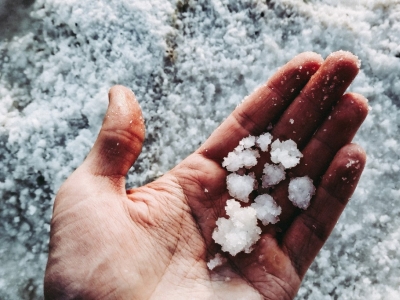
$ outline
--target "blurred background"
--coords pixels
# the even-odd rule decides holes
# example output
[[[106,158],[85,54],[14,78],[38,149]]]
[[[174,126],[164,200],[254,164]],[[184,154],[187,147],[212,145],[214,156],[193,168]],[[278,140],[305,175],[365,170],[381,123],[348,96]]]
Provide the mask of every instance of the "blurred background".
[[[349,90],[364,94],[369,100],[371,111],[355,140],[367,150],[368,164],[354,196],[331,236],[307,274],[299,292],[298,299],[400,299],[400,5],[400,0],[366,0],[362,1],[328,0],[168,0],[0,0],[0,295],[0,299],[42,299],[42,282],[47,256],[49,225],[54,197],[61,184],[84,159],[96,137],[106,110],[108,89],[115,84],[124,84],[134,91],[141,105],[146,122],[147,134],[143,152],[128,175],[128,186],[138,186],[153,180],[167,171],[197,148],[240,101],[295,55],[304,51],[316,51],[325,57],[335,50],[349,50],[362,60],[361,72]]]

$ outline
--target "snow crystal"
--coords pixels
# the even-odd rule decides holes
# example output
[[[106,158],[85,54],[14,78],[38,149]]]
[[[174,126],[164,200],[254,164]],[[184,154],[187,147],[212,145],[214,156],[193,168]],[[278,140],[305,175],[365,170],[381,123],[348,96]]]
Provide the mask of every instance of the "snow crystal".
[[[232,173],[227,176],[226,180],[227,184],[227,188],[230,195],[235,198],[244,202],[248,202],[249,200],[249,194],[254,190],[256,183],[256,181],[253,174],[245,175],[241,175],[234,173]]]
[[[302,153],[297,149],[297,145],[294,141],[290,139],[282,142],[278,139],[272,143],[271,148],[271,158],[272,162],[277,163],[281,163],[286,169],[291,168],[295,166],[299,163],[301,157],[303,157]]]
[[[257,160],[260,156],[258,150],[250,149],[246,149],[242,150],[243,145],[239,145],[238,147],[233,150],[235,151],[230,152],[227,157],[224,158],[222,165],[224,167],[229,171],[233,172],[238,170],[243,167],[247,168],[251,168],[257,164]]]
[[[209,270],[213,270],[216,267],[223,265],[227,260],[227,259],[223,257],[220,253],[217,253],[214,258],[207,262],[207,268],[208,266]]]
[[[255,202],[251,204],[251,207],[255,209],[256,211],[257,218],[261,221],[262,221],[263,225],[268,225],[269,223],[274,224],[278,222],[279,221],[279,217],[278,217],[281,213],[281,207],[277,205],[273,198],[269,195],[268,194],[264,194],[256,197],[254,201]]]
[[[272,140],[272,135],[269,133],[265,133],[256,138],[256,143],[257,147],[259,147],[261,151],[265,152],[268,150],[268,146],[269,146]]]
[[[233,256],[242,251],[246,253],[250,253],[254,244],[260,239],[261,230],[257,225],[256,209],[249,207],[241,207],[239,202],[232,199],[227,201],[225,209],[230,219],[223,218],[219,218],[216,222],[217,227],[215,229],[211,237],[216,241],[215,242],[221,245],[223,251],[228,252]]]
[[[304,210],[308,208],[310,201],[316,190],[311,179],[307,176],[299,177],[291,179],[289,186],[289,198],[295,206],[300,208]]]
[[[239,145],[243,147],[245,149],[247,149],[253,147],[255,145],[256,137],[254,136],[249,135],[249,136],[242,139],[239,143]]]
[[[286,174],[284,168],[281,164],[277,165],[266,163],[264,166],[262,180],[262,185],[265,189],[266,188],[273,186],[285,179]]]

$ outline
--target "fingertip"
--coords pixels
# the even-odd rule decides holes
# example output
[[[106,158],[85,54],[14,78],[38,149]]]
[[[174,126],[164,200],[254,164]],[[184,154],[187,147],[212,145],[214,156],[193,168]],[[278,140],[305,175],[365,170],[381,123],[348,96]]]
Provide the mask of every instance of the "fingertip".
[[[109,126],[113,128],[126,130],[131,131],[133,128],[138,138],[142,141],[144,140],[145,131],[144,120],[142,115],[142,111],[140,106],[133,91],[125,86],[120,85],[116,85],[111,87],[108,94],[109,98],[109,105],[106,116],[104,120],[106,122],[109,118],[110,120],[109,124],[103,124],[103,128]]]
[[[350,159],[355,160],[359,162],[359,165],[351,164],[349,167],[346,163],[346,168],[349,168],[350,166],[354,169],[359,169],[365,165],[366,159],[367,156],[365,151],[362,147],[357,144],[353,143],[349,143],[351,144],[346,145],[339,150],[336,156],[341,165],[343,165],[344,161],[348,161]]]
[[[289,99],[293,100],[300,92],[303,87],[308,83],[310,79],[319,69],[323,63],[323,59],[319,54],[312,52],[304,52],[296,56],[278,70],[268,81],[267,85],[284,99]]]
[[[331,53],[326,59],[325,62],[326,65],[330,65],[334,64],[336,69],[339,70],[343,70],[343,72],[347,72],[348,74],[347,78],[348,77],[355,77],[358,73],[361,66],[361,61],[357,56],[352,53],[348,51],[345,51],[342,50]]]
[[[349,92],[351,93],[346,93],[343,97],[344,101],[346,101],[350,103],[356,110],[357,111],[359,116],[363,119],[368,115],[369,109],[368,99],[363,96],[363,95],[356,93]]]
[[[85,164],[93,174],[111,177],[119,176],[124,177],[139,155],[141,151],[145,136],[145,128],[141,110],[134,94],[130,89],[123,86],[118,85],[112,87],[109,91],[109,103],[99,135],[94,145],[85,162]]]
[[[349,130],[353,128],[358,129],[367,116],[369,111],[368,100],[360,94],[352,93],[348,93],[343,95],[336,105],[331,115],[334,119],[339,119],[335,122],[337,123],[339,122],[344,124],[345,128],[342,130]]]
[[[286,64],[288,70],[297,70],[299,71],[299,75],[302,76],[302,74],[307,75],[309,75],[305,77],[311,77],[320,67],[323,63],[324,61],[321,55],[314,52],[304,52],[297,55],[291,60]]]
[[[303,52],[297,55],[293,58],[293,61],[305,62],[306,63],[317,64],[319,67],[323,62],[324,60],[322,56],[319,54],[315,52],[309,51],[305,51],[307,52]]]
[[[110,102],[113,99],[120,99],[123,97],[127,98],[128,100],[137,102],[137,100],[133,91],[130,89],[122,85],[115,85],[110,88],[108,94]]]

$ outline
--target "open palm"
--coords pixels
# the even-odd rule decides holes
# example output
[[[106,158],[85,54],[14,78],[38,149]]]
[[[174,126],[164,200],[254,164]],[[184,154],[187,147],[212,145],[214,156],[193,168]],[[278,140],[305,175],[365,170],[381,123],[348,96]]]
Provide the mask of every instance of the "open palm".
[[[70,177],[61,188],[56,198],[51,228],[50,250],[45,279],[45,298],[53,299],[293,299],[306,271],[332,230],[355,188],[365,163],[365,154],[359,146],[350,143],[368,111],[366,100],[358,94],[343,94],[358,72],[357,58],[346,52],[338,52],[331,55],[323,62],[321,57],[313,53],[304,53],[297,56],[284,66],[264,85],[247,98],[221,125],[199,149],[162,177],[140,188],[125,191],[125,175],[140,153],[144,136],[144,125],[139,106],[132,92],[123,87],[113,87],[110,92],[110,103],[99,137],[84,163]],[[279,223],[262,227],[263,233],[250,254],[241,253],[233,257],[221,251],[211,238],[217,218],[226,216],[225,203],[230,198],[226,188],[227,171],[221,167],[222,160],[244,136],[262,134],[271,125],[274,138],[295,140],[304,155],[299,165],[288,172],[289,177],[308,176],[314,180],[317,191],[308,210],[301,211],[292,205],[287,196],[288,179],[273,188],[272,195],[282,210]],[[217,253],[222,253],[228,261],[210,272],[205,263]],[[265,153],[253,171],[260,176],[264,163],[269,159]]]

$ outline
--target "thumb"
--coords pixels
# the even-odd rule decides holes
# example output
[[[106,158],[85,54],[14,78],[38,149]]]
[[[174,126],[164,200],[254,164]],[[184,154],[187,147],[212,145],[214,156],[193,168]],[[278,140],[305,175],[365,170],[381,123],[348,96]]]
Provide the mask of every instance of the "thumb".
[[[98,137],[92,149],[84,162],[84,166],[89,169],[89,172],[95,175],[117,178],[124,177],[141,152],[145,134],[145,128],[143,119],[141,109],[132,91],[126,87],[120,86],[113,86],[109,92],[109,105]]]

